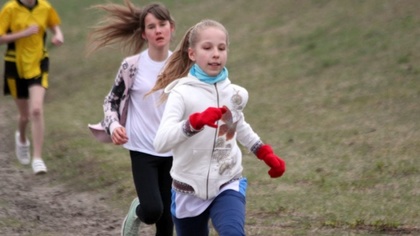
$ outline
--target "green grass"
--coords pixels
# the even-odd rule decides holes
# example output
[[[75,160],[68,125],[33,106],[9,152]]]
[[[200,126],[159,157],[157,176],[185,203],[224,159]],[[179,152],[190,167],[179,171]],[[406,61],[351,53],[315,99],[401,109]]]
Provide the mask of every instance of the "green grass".
[[[267,167],[245,151],[245,173],[249,180],[249,189],[247,195],[247,235],[359,235],[420,234],[420,121],[420,2],[413,0],[398,1],[386,0],[357,1],[307,0],[299,1],[285,0],[213,1],[163,1],[170,8],[177,22],[177,30],[173,48],[189,27],[205,17],[221,21],[229,30],[231,42],[228,65],[230,80],[249,89],[250,99],[245,112],[247,120],[266,142],[272,144],[276,152],[287,161],[287,172],[281,179],[270,179],[267,174]],[[79,191],[99,191],[110,199],[110,205],[124,210],[134,195],[128,152],[119,147],[97,143],[87,129],[87,124],[99,121],[102,116],[102,102],[111,85],[120,62],[125,55],[116,48],[104,50],[87,59],[84,54],[87,33],[98,14],[86,10],[87,6],[104,1],[52,1],[63,18],[63,28],[66,42],[62,48],[51,49],[51,88],[48,92],[46,104],[47,132],[45,154],[55,179]],[[135,1],[140,5],[149,1]]]

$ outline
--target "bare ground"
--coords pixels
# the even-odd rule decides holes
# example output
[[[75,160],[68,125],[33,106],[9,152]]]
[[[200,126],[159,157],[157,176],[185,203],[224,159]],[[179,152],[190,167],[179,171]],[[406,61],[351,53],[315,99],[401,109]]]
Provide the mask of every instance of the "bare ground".
[[[3,97],[0,101],[0,235],[11,236],[19,235],[74,236],[103,236],[120,235],[120,228],[124,215],[107,205],[103,196],[97,194],[76,192],[58,184],[48,174],[37,176],[33,174],[30,166],[21,166],[15,157],[14,150],[14,123],[9,120],[16,115],[13,102],[6,101]],[[143,227],[140,235],[152,235],[150,227]]]

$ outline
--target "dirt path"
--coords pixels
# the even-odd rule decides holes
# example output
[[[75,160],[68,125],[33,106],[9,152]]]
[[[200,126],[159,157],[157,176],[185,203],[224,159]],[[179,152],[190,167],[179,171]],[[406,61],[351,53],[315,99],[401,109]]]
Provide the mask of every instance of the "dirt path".
[[[62,186],[51,186],[53,181],[48,174],[39,176],[34,176],[29,166],[21,166],[15,157],[14,152],[14,144],[13,133],[14,128],[10,123],[10,118],[15,116],[14,111],[13,103],[3,98],[0,98],[0,235],[8,236],[23,235],[72,236],[111,236],[119,235],[121,222],[124,216],[113,211],[110,207],[105,204],[102,196],[75,192]],[[143,229],[141,235],[151,235],[150,230]]]

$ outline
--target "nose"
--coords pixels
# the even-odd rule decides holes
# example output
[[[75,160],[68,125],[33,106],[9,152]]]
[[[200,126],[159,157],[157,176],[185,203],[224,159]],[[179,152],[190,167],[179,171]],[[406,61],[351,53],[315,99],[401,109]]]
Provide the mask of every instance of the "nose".
[[[156,33],[159,34],[162,32],[162,27],[158,26],[156,28]]]
[[[218,58],[220,56],[220,52],[219,51],[216,47],[213,51],[213,57]]]

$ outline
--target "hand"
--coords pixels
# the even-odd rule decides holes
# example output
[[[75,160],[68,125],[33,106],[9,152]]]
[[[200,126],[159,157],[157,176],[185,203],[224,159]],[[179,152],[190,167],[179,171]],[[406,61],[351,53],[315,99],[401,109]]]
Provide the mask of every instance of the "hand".
[[[24,36],[27,37],[28,37],[34,34],[38,33],[39,29],[39,26],[37,25],[31,25],[24,30],[23,31]]]
[[[217,121],[221,119],[222,115],[227,111],[227,108],[225,107],[218,108],[214,107],[210,107],[201,113],[195,113],[191,115],[190,114],[189,121],[191,126],[196,130],[200,130],[206,125],[211,127],[216,128],[218,127],[216,123]]]
[[[285,171],[286,167],[286,165],[284,161],[279,157],[275,155],[270,145],[264,144],[266,145],[261,146],[256,153],[257,157],[265,162],[270,168],[268,172],[269,175],[273,178],[281,177]]]
[[[60,46],[64,43],[64,39],[63,39],[62,35],[56,35],[52,37],[51,42],[56,46]]]
[[[126,131],[124,127],[117,127],[119,128],[114,128],[116,129],[112,132],[112,136],[111,137],[114,144],[119,145],[125,144],[128,140],[128,138],[126,134]]]
[[[55,26],[50,27],[50,29],[53,33],[53,37],[51,39],[52,44],[55,46],[61,46],[64,42],[64,37],[62,33],[61,29],[59,25],[55,25]]]

